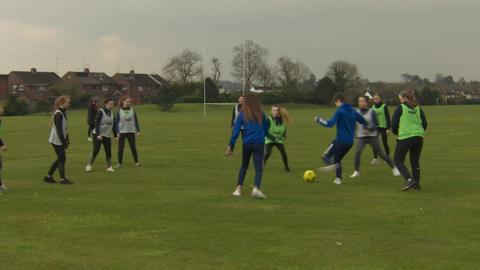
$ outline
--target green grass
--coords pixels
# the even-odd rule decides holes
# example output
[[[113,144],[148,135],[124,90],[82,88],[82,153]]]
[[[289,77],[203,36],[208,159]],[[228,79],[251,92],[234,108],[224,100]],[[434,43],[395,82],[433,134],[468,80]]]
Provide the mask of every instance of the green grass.
[[[422,158],[423,192],[399,192],[403,180],[391,177],[389,167],[368,165],[372,155],[370,150],[365,151],[361,179],[353,181],[347,179],[342,186],[332,185],[333,174],[321,174],[317,183],[309,184],[301,180],[302,171],[319,166],[321,153],[333,137],[335,132],[314,125],[314,115],[329,116],[334,109],[310,106],[289,106],[294,122],[290,127],[287,148],[293,171],[290,175],[283,172],[278,152],[274,152],[265,173],[263,190],[269,198],[263,202],[248,197],[234,198],[230,195],[234,187],[240,161],[239,152],[231,160],[223,156],[230,132],[229,125],[231,107],[208,107],[208,120],[203,119],[202,107],[195,105],[178,105],[173,113],[165,113],[152,106],[137,107],[143,132],[138,141],[143,168],[134,168],[130,153],[126,152],[126,167],[113,174],[106,174],[103,151],[98,157],[94,173],[84,174],[83,169],[92,145],[86,141],[85,111],[72,111],[69,115],[70,132],[72,144],[68,151],[67,174],[76,184],[72,186],[48,185],[41,181],[53,158],[53,151],[47,142],[49,116],[3,117],[2,136],[10,149],[3,154],[4,166],[2,176],[9,190],[0,197],[0,269],[480,269],[480,143],[479,106],[447,107],[424,107],[430,124]],[[351,152],[345,160],[345,174],[351,173],[353,164]],[[246,179],[246,188],[253,183],[251,170]]]

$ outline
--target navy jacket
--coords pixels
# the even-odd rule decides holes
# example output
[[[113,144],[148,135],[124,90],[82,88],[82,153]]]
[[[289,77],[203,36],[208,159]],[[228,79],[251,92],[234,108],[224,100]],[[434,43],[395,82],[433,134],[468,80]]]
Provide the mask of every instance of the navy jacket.
[[[326,127],[330,128],[336,125],[337,129],[336,141],[340,143],[349,145],[353,145],[354,141],[356,122],[365,125],[367,124],[365,120],[350,104],[344,103],[338,108],[331,119],[329,120],[318,119],[317,122],[322,125]]]
[[[263,113],[263,118],[261,126],[258,122],[250,122],[246,121],[243,111],[242,113],[241,111],[238,117],[234,124],[233,131],[230,141],[229,145],[233,148],[243,126],[244,133],[243,144],[265,144],[265,137],[269,128],[269,122]]]

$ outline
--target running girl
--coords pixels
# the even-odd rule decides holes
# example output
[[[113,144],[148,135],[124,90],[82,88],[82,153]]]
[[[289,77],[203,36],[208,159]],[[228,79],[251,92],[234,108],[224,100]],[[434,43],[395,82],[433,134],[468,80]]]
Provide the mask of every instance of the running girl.
[[[338,109],[330,120],[325,120],[315,116],[315,122],[325,127],[330,128],[337,125],[337,133],[336,137],[324,154],[323,159],[326,165],[325,167],[321,168],[321,171],[327,172],[335,170],[336,172],[336,178],[334,183],[339,185],[342,184],[342,166],[341,162],[344,157],[352,147],[354,142],[354,135],[356,123],[357,122],[366,126],[366,120],[357,112],[353,108],[350,104],[346,103],[346,96],[342,94],[336,94],[334,97],[334,102]],[[333,157],[333,165],[329,164]]]
[[[378,132],[381,137],[384,150],[387,156],[390,156],[390,148],[388,142],[388,134],[391,127],[390,115],[387,104],[383,104],[381,96],[379,94],[375,94],[373,99],[374,103],[373,109],[376,114],[378,122]],[[372,160],[371,164],[379,164],[378,159],[377,152],[374,151],[374,160]]]
[[[251,157],[253,156],[253,161],[255,169],[255,181],[253,190],[251,195],[255,198],[265,199],[266,197],[260,189],[262,180],[264,155],[265,135],[268,129],[268,122],[266,116],[262,111],[259,99],[254,94],[248,93],[245,97],[245,102],[242,110],[235,121],[232,136],[231,136],[229,145],[226,151],[226,156],[232,156],[233,154],[235,143],[240,134],[242,126],[244,127],[244,135],[242,151],[242,164],[239,173],[236,190],[233,193],[234,196],[241,196],[243,183],[248,169]]]
[[[269,124],[269,128],[265,140],[266,147],[264,162],[264,167],[271,154],[274,146],[280,151],[284,165],[285,172],[291,172],[288,163],[288,159],[284,143],[286,139],[286,123],[290,123],[289,115],[286,109],[277,105],[272,107],[272,115],[268,119]]]
[[[420,158],[423,146],[423,139],[427,126],[427,121],[424,113],[417,103],[415,95],[412,91],[403,91],[399,96],[401,103],[397,108],[392,119],[392,133],[398,136],[394,157],[395,164],[406,181],[402,191],[408,190],[412,188],[416,189],[420,189]],[[412,175],[410,173],[405,165],[406,153],[409,153]]]
[[[361,114],[367,123],[367,129],[362,125],[358,125],[357,130],[357,147],[355,155],[355,160],[354,164],[355,170],[351,177],[351,178],[355,178],[360,176],[360,167],[361,155],[363,150],[366,145],[370,145],[375,153],[379,155],[392,169],[394,176],[400,176],[398,169],[394,165],[392,161],[382,150],[378,140],[378,136],[379,132],[378,127],[378,122],[377,115],[374,110],[370,108],[369,98],[365,96],[360,96],[358,100],[359,109],[356,111]]]
[[[99,152],[102,145],[103,145],[105,151],[107,164],[107,172],[113,172],[115,171],[112,166],[112,162],[111,141],[112,136],[117,136],[117,132],[116,127],[114,124],[115,120],[114,114],[112,110],[114,106],[114,101],[111,99],[106,99],[104,102],[105,106],[98,112],[95,121],[95,126],[92,137],[93,137],[93,150],[88,164],[85,169],[86,172],[92,172],[92,166]]]
[[[65,173],[66,151],[70,143],[69,140],[67,125],[67,117],[66,112],[70,105],[70,97],[68,96],[62,95],[55,100],[54,111],[52,116],[50,137],[49,138],[49,143],[52,145],[56,155],[56,160],[52,164],[47,174],[44,178],[45,183],[57,183],[53,177],[54,172],[58,169],[60,176],[60,184],[74,184],[66,178]]]
[[[127,139],[131,150],[134,161],[137,167],[143,166],[139,161],[136,146],[136,135],[140,135],[140,131],[139,124],[136,112],[134,110],[131,106],[131,99],[129,96],[125,96],[120,99],[119,104],[120,109],[117,113],[115,118],[116,122],[116,129],[118,132],[119,145],[118,150],[118,163],[116,167],[120,169],[123,165],[123,155],[125,143],[125,139]]]

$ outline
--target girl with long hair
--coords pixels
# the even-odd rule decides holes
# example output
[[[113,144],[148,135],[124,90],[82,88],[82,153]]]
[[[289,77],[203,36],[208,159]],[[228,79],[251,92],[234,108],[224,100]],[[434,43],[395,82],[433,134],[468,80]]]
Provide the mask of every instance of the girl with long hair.
[[[114,106],[114,100],[107,98],[104,102],[104,108],[100,109],[96,116],[95,123],[95,128],[92,134],[93,144],[93,148],[91,156],[87,165],[85,169],[86,172],[92,172],[92,166],[103,144],[104,151],[105,150],[107,166],[107,172],[116,172],[112,166],[112,159],[111,142],[112,136],[117,137],[117,132],[115,124],[115,118],[114,114],[112,110]]]
[[[139,161],[136,145],[136,135],[140,135],[140,129],[138,119],[136,113],[131,105],[131,98],[128,96],[123,96],[119,101],[119,110],[116,114],[115,121],[116,129],[118,132],[119,145],[118,148],[118,164],[115,166],[120,169],[123,165],[123,155],[124,151],[125,141],[127,138],[130,148],[135,164],[138,167],[143,166]]]
[[[57,183],[53,177],[54,172],[58,169],[60,176],[60,184],[74,184],[66,178],[65,173],[66,151],[70,143],[68,134],[67,121],[67,117],[66,112],[70,105],[70,97],[65,95],[61,95],[56,99],[54,104],[53,113],[50,124],[51,128],[49,139],[49,143],[53,146],[54,151],[56,155],[56,160],[52,164],[47,174],[44,178],[45,183]]]
[[[234,151],[235,143],[239,136],[242,126],[244,129],[244,136],[242,150],[242,163],[239,172],[237,186],[232,195],[240,197],[242,194],[242,188],[249,164],[252,157],[255,169],[255,176],[254,187],[251,195],[255,198],[263,199],[267,198],[260,189],[262,181],[264,154],[265,135],[268,129],[268,121],[265,114],[262,111],[258,97],[251,93],[248,93],[245,97],[245,102],[241,111],[235,121],[233,130],[229,145],[226,151],[226,156],[232,156]]]
[[[420,158],[423,146],[424,137],[427,126],[427,121],[424,113],[418,104],[415,95],[413,91],[409,90],[402,92],[399,96],[401,104],[397,108],[392,119],[392,133],[398,136],[394,157],[395,164],[406,181],[402,191],[408,190],[412,188],[416,189],[420,189]],[[405,165],[405,159],[408,152],[410,154],[411,174]]]
[[[290,122],[290,118],[288,112],[285,108],[278,105],[272,106],[272,114],[268,119],[269,123],[269,127],[268,131],[266,135],[265,144],[265,148],[264,167],[271,154],[274,146],[279,150],[284,164],[284,168],[286,172],[290,172],[290,168],[288,163],[288,159],[286,151],[284,144],[286,139],[286,124]]]

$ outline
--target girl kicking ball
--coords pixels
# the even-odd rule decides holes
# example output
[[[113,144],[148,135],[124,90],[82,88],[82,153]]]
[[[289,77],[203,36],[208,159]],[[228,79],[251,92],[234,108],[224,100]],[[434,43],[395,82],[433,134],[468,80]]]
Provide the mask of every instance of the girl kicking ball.
[[[104,108],[100,109],[96,117],[95,122],[95,126],[92,137],[93,141],[93,150],[88,164],[85,169],[86,172],[92,172],[92,166],[99,152],[102,145],[103,145],[105,151],[107,164],[107,172],[113,172],[115,171],[112,166],[112,159],[111,142],[112,136],[117,136],[117,132],[115,124],[114,125],[115,119],[114,114],[112,110],[114,106],[114,101],[111,99],[106,99],[104,102]]]
[[[286,123],[290,123],[289,115],[286,109],[277,105],[272,107],[272,115],[268,119],[269,124],[269,128],[265,140],[266,147],[265,153],[264,166],[271,155],[274,146],[280,151],[284,165],[285,172],[291,172],[288,163],[288,159],[284,143],[286,139]]]
[[[70,105],[70,98],[67,96],[59,96],[55,101],[54,108],[54,112],[52,116],[51,130],[49,139],[49,143],[53,146],[54,151],[56,155],[56,159],[51,166],[50,169],[44,179],[45,183],[57,183],[53,177],[54,172],[58,169],[60,176],[60,184],[74,184],[66,178],[65,173],[66,151],[69,145],[69,139],[67,125],[67,117],[66,112]]]
[[[131,99],[129,96],[125,96],[120,99],[119,104],[120,108],[116,115],[116,123],[118,134],[119,143],[118,152],[118,164],[115,166],[120,169],[123,165],[123,155],[126,138],[129,144],[132,155],[136,166],[139,167],[143,165],[139,161],[136,146],[136,135],[140,135],[140,130],[137,115],[133,108],[131,106]]]
[[[391,127],[391,123],[389,111],[387,105],[382,102],[382,98],[379,94],[375,94],[373,98],[374,103],[374,107],[372,108],[375,112],[377,117],[378,123],[378,133],[381,138],[384,150],[387,156],[390,156],[390,148],[388,142],[388,134]],[[374,165],[379,164],[377,152],[374,152],[374,158],[371,163]]]
[[[335,94],[334,101],[338,109],[330,120],[325,120],[315,116],[315,122],[325,127],[330,128],[336,125],[337,127],[337,136],[323,155],[323,159],[326,164],[327,165],[319,170],[326,172],[336,170],[336,178],[334,183],[338,185],[342,184],[342,166],[341,162],[344,157],[352,147],[354,142],[354,137],[356,122],[366,125],[365,119],[357,112],[353,108],[350,104],[346,103],[346,96],[342,94]],[[330,164],[333,157],[333,165]]]
[[[367,129],[362,125],[358,125],[357,130],[357,147],[355,155],[355,163],[354,161],[355,170],[351,177],[351,178],[355,178],[360,176],[360,167],[361,155],[365,146],[370,145],[373,149],[374,153],[378,154],[388,165],[392,168],[394,176],[400,176],[400,172],[398,170],[394,165],[392,161],[382,150],[378,140],[378,133],[379,135],[377,115],[374,110],[370,108],[369,98],[365,96],[360,96],[358,99],[358,103],[359,109],[356,111],[361,114],[367,123]]]
[[[238,139],[242,126],[244,129],[244,135],[242,151],[242,164],[239,172],[236,190],[233,193],[234,196],[241,196],[243,183],[249,166],[250,160],[253,155],[253,161],[255,169],[255,181],[252,193],[252,197],[261,199],[265,199],[266,197],[260,189],[262,180],[264,155],[265,135],[268,129],[268,121],[264,113],[262,112],[260,102],[257,96],[250,93],[245,96],[245,103],[242,110],[235,121],[233,131],[229,145],[226,151],[226,156],[232,156],[236,140]]]
[[[420,189],[420,158],[423,146],[423,139],[427,126],[427,121],[424,113],[417,103],[415,95],[412,91],[404,91],[399,96],[401,103],[397,108],[392,119],[392,133],[398,136],[394,157],[395,164],[406,181],[405,186],[402,188],[403,192],[412,188],[416,189]],[[405,164],[406,153],[409,153],[412,173],[411,175]]]

